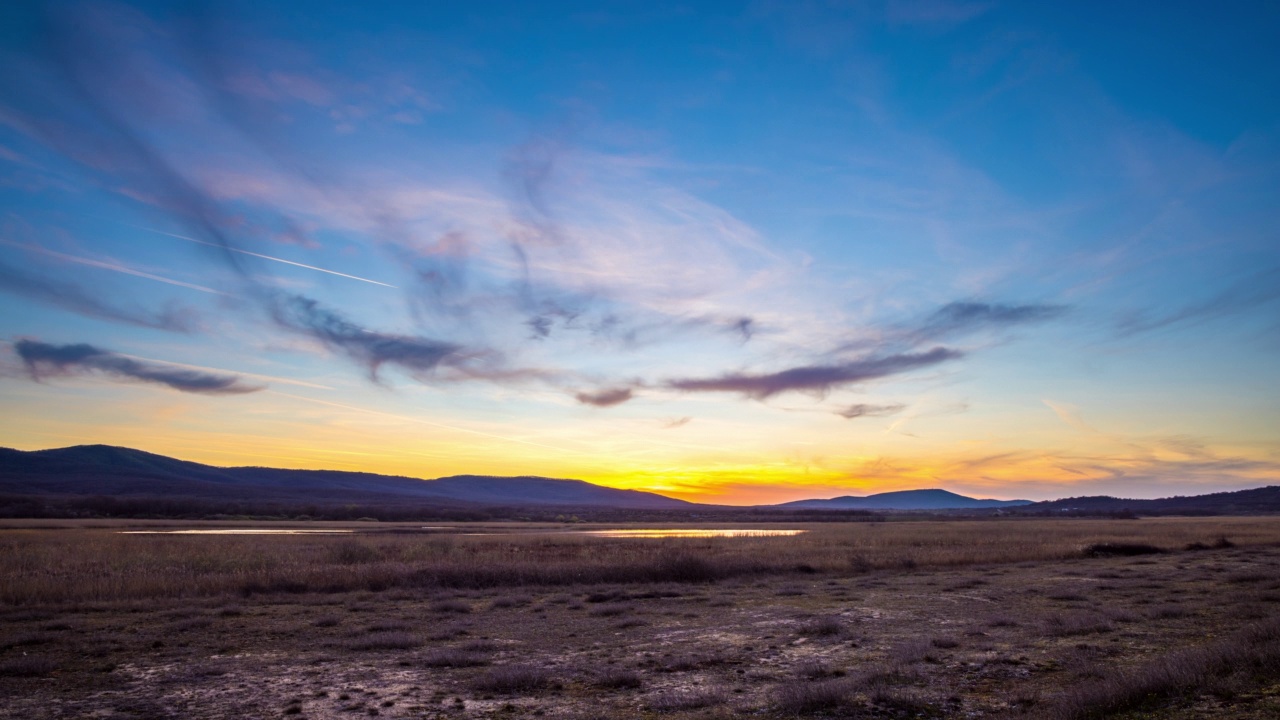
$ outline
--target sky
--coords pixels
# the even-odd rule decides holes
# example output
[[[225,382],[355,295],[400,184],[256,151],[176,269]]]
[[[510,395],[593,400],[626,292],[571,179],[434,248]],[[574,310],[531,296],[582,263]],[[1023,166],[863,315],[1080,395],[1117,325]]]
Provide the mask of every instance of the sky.
[[[1280,6],[1270,3],[1017,3],[922,0],[875,2],[479,2],[19,3],[0,9],[0,446],[25,450],[104,442],[211,464],[355,470],[428,478],[460,474],[561,476],[710,503],[750,504],[933,487],[981,497],[1039,499],[1106,494],[1142,499],[1280,484],[1280,53]]]

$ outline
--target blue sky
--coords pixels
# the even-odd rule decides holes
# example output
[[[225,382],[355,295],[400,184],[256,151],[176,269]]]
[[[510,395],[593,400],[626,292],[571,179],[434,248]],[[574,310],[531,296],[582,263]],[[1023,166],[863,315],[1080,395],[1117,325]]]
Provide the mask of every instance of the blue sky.
[[[26,449],[105,441],[212,463],[362,469],[427,477],[467,472],[575,477],[717,502],[746,503],[919,487],[1029,499],[1100,493],[1147,497],[1259,486],[1280,478],[1280,240],[1277,235],[1280,10],[1264,5],[919,2],[874,3],[520,3],[385,5],[35,3],[6,8],[0,42],[7,70],[0,84],[0,368],[0,444]]]

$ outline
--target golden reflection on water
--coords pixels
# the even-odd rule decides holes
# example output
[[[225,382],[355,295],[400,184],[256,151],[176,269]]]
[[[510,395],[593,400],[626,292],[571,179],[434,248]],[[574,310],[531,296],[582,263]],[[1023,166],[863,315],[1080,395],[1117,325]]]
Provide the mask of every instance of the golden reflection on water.
[[[279,529],[257,528],[233,528],[231,529],[195,529],[173,530],[149,530],[119,531],[119,534],[156,534],[179,535],[290,535],[313,534],[342,534],[356,532],[349,529]]]
[[[579,534],[610,538],[709,538],[732,537],[786,537],[798,535],[807,531],[792,529],[686,529],[631,529],[578,531]]]

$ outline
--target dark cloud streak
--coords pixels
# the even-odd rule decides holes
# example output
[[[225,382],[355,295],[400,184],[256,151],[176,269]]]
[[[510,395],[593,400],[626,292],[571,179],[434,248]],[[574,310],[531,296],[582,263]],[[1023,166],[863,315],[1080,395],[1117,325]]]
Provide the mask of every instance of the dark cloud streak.
[[[608,388],[595,392],[579,392],[574,396],[580,403],[600,407],[609,407],[622,404],[634,398],[634,389],[627,387],[621,388]]]
[[[174,367],[135,359],[87,344],[54,345],[33,340],[23,339],[14,343],[15,350],[25,365],[32,379],[37,380],[52,376],[89,375],[99,373],[119,379],[160,384],[182,392],[213,395],[245,394],[262,390],[263,386],[244,383],[239,375],[221,374]]]
[[[1065,306],[1038,304],[1016,305],[996,304],[968,301],[956,301],[943,306],[930,315],[916,332],[917,336],[923,339],[934,338],[979,330],[988,327],[998,327],[1047,321],[1061,316],[1066,310]]]
[[[779,393],[795,390],[825,392],[834,387],[896,375],[961,357],[962,352],[944,347],[936,347],[926,352],[901,354],[879,357],[870,357],[838,364],[803,366],[766,374],[729,373],[716,378],[683,379],[668,381],[667,387],[686,392],[734,392],[762,400]]]
[[[461,361],[462,346],[428,338],[371,331],[349,320],[336,311],[325,307],[315,300],[301,295],[281,293],[274,297],[270,309],[272,318],[281,328],[315,338],[332,350],[341,352],[366,367],[371,380],[378,381],[380,367],[389,364],[399,366],[418,376],[433,370],[444,363]]]

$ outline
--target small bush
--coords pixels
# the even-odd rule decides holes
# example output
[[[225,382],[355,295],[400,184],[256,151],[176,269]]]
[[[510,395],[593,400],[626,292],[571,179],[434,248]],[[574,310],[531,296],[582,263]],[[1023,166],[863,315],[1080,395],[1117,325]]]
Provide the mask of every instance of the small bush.
[[[444,648],[431,651],[423,656],[422,663],[429,667],[451,667],[456,668],[481,666],[488,664],[488,659],[478,653],[456,648]]]
[[[810,660],[799,664],[796,668],[796,674],[801,677],[807,679],[814,680],[844,676],[844,670],[834,669],[825,663],[819,660]]]
[[[809,620],[801,624],[799,631],[801,635],[813,637],[828,637],[841,635],[845,629],[844,623],[839,616],[829,615]]]
[[[442,600],[431,604],[429,608],[431,611],[439,613],[449,613],[464,614],[472,612],[469,604],[460,600]]]
[[[1094,558],[1103,557],[1122,557],[1148,555],[1165,553],[1163,549],[1156,546],[1144,543],[1120,543],[1104,542],[1087,545],[1081,553],[1086,557]]]
[[[659,713],[671,713],[688,711],[722,704],[727,701],[727,696],[723,690],[717,689],[706,689],[679,692],[675,691],[670,691],[657,694],[648,703],[650,710]]]
[[[625,604],[608,604],[593,608],[589,611],[589,615],[601,617],[614,617],[631,613],[636,609],[633,606]]]
[[[1091,613],[1071,613],[1073,614],[1051,616],[1045,623],[1045,630],[1050,636],[1065,637],[1110,632],[1114,629],[1108,617],[1099,614]]]
[[[341,623],[341,618],[335,615],[330,614],[319,617],[312,623],[316,627],[335,627]]]
[[[600,687],[610,689],[633,689],[640,688],[643,684],[640,675],[632,670],[621,668],[606,668],[595,677],[595,684]]]
[[[811,714],[833,710],[838,708],[847,702],[852,691],[851,684],[844,680],[828,680],[819,682],[801,683],[785,683],[774,692],[773,705],[780,712],[788,714]]]
[[[401,650],[419,647],[422,643],[418,637],[411,633],[401,631],[372,632],[366,635],[349,639],[344,645],[347,649],[367,651],[372,650]]]
[[[38,656],[29,656],[23,655],[0,662],[0,677],[41,677],[49,674],[57,670],[57,665],[50,659]]]
[[[0,641],[0,648],[10,648],[26,646],[32,646],[46,644],[53,641],[54,636],[44,633],[32,633],[28,632],[8,637]]]
[[[894,662],[900,665],[906,665],[918,662],[936,662],[937,657],[933,651],[934,649],[931,643],[922,639],[903,642],[891,650],[890,655]]]
[[[659,660],[657,669],[664,672],[683,672],[698,669],[713,667],[729,664],[731,660],[728,656],[718,653],[684,653],[668,657]]]
[[[539,667],[523,665],[509,665],[494,668],[473,682],[473,690],[503,694],[522,694],[536,692],[552,687],[552,675],[548,670]]]

